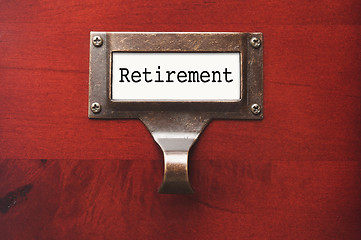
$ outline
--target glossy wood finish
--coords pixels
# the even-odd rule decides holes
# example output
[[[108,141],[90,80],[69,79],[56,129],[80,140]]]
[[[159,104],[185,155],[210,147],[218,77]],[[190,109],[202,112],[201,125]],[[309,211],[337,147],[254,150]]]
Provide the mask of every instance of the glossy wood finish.
[[[361,25],[361,4],[357,1],[288,2],[268,1],[144,1],[43,1],[2,1],[0,11],[3,20],[0,26],[0,100],[1,106],[0,129],[0,234],[2,239],[361,239],[361,209],[361,67]],[[265,109],[263,121],[212,121],[193,148],[190,157],[190,179],[196,193],[188,196],[162,195],[155,192],[162,179],[162,153],[140,120],[91,120],[87,119],[89,31],[258,31],[264,33],[264,101]]]

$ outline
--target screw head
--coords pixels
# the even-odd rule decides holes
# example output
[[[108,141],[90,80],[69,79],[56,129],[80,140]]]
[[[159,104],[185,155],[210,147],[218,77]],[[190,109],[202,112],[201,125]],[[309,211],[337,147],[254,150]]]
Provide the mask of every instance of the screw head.
[[[101,105],[99,103],[95,102],[91,104],[91,111],[94,113],[99,113],[101,110]]]
[[[250,44],[251,44],[253,48],[259,48],[261,45],[261,40],[259,38],[255,37],[253,37],[252,39],[251,37]]]
[[[103,42],[103,39],[99,36],[94,36],[92,40],[94,46],[98,47],[102,46]]]
[[[258,104],[253,104],[251,107],[251,109],[252,113],[256,115],[260,114],[261,110],[261,106]]]

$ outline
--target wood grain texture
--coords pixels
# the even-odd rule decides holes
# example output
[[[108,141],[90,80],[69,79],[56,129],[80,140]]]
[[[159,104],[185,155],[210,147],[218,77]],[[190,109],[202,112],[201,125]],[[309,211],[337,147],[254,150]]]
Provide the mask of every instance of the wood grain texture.
[[[0,239],[361,239],[361,67],[361,5],[359,1],[320,1],[316,3],[303,1],[167,1],[163,0],[109,1],[1,1],[0,47],[0,102],[2,106],[0,123]],[[155,192],[162,179],[162,153],[141,122],[134,120],[91,120],[87,119],[89,38],[89,31],[259,31],[264,33],[264,97],[265,117],[263,121],[212,121],[190,153],[190,178],[196,194],[184,196],[160,195]]]

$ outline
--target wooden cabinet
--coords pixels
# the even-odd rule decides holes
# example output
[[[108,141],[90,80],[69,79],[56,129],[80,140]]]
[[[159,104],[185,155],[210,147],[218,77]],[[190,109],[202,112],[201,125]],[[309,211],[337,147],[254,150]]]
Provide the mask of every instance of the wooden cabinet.
[[[144,1],[2,1],[0,11],[2,18],[0,26],[0,101],[1,105],[0,126],[0,239],[361,239],[361,57],[361,4],[358,0],[313,2],[297,1],[285,2],[261,0],[251,1]],[[190,179],[196,194],[190,195],[159,195],[156,190],[162,180],[163,162],[162,153],[143,124],[136,120],[88,120],[89,31],[211,31],[263,32],[264,39],[264,121],[212,121],[192,149],[190,155]]]

